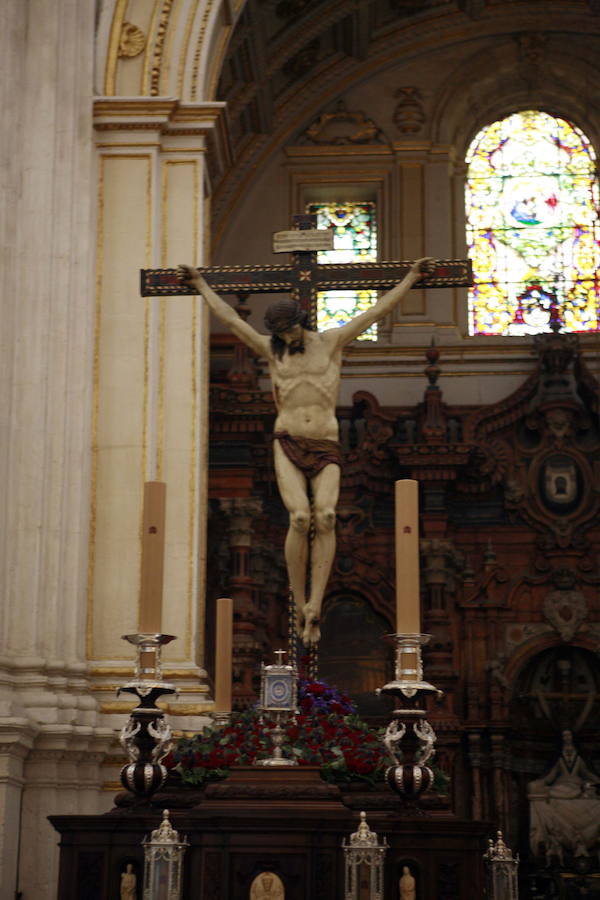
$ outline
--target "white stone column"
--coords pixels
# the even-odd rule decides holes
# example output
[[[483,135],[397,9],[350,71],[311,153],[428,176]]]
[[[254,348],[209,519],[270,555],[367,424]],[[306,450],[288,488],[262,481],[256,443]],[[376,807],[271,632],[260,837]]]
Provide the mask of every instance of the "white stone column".
[[[17,866],[19,854],[22,793],[24,782],[24,761],[30,752],[38,729],[23,717],[11,717],[3,715],[0,721],[0,848],[2,855],[0,859],[1,866],[0,897],[4,900],[14,900],[18,883]]]
[[[36,900],[50,900],[55,894],[56,839],[44,817],[67,810],[77,793],[75,774],[64,791],[57,780],[54,799],[28,781],[28,758],[42,740],[58,739],[74,773],[85,751],[104,752],[112,732],[96,728],[96,705],[88,691],[85,651],[94,305],[93,256],[94,210],[91,108],[95,0],[5,0],[0,6],[0,92],[3,120],[0,154],[0,279],[1,314],[0,379],[0,432],[5,440],[0,449],[0,475],[4,496],[0,509],[0,552],[2,655],[0,659],[0,805],[5,825],[0,831],[0,900],[13,900],[17,888]],[[21,877],[16,876],[20,832]],[[46,833],[45,845],[36,845],[36,835]],[[48,770],[46,779],[59,778],[61,773]],[[21,801],[21,784],[27,785],[26,800]],[[99,772],[94,789],[99,798]]]
[[[426,168],[425,193],[425,227],[427,254],[439,258],[464,257],[464,237],[460,242],[461,252],[457,254],[453,220],[454,160],[454,147],[434,144],[429,149]],[[453,340],[459,333],[458,308],[459,300],[464,302],[464,288],[444,288],[427,292],[427,308],[429,316],[437,327],[437,339],[442,341]]]
[[[207,311],[198,297],[140,298],[139,268],[176,265],[179,261],[202,265],[204,254],[208,140],[213,140],[224,103],[185,104],[169,97],[97,97],[95,105],[99,200],[96,359],[94,390],[97,395],[92,506],[94,525],[89,603],[91,627],[90,652],[97,689],[102,690],[101,709],[109,714],[124,713],[131,704],[110,700],[118,670],[132,665],[133,653],[119,638],[125,632],[137,631],[139,618],[140,554],[139,532],[144,480],[158,479],[167,484],[165,566],[162,630],[179,638],[165,649],[162,671],[179,686],[180,697],[168,701],[174,727],[190,730],[201,726],[198,715],[212,707],[204,672],[204,557],[206,514],[207,394]]]
[[[3,573],[6,601],[6,654],[43,666],[49,661],[68,665],[83,660],[89,478],[93,300],[91,97],[94,0],[10,0],[2,5],[2,15],[13,18],[3,32],[16,68],[1,80],[14,95],[2,130],[14,155],[7,177],[8,205],[12,207],[3,237],[9,249],[3,294],[3,333],[11,346],[4,362],[6,405],[3,412],[11,443],[3,459]]]
[[[25,897],[55,900],[57,887],[59,861],[58,846],[59,836],[47,819],[51,814],[88,815],[104,812],[112,806],[112,794],[99,792],[98,787],[102,780],[101,763],[109,749],[111,736],[99,734],[97,728],[61,729],[43,727],[24,765],[24,784],[22,801],[19,888]],[[7,900],[14,900],[14,893],[6,894]]]

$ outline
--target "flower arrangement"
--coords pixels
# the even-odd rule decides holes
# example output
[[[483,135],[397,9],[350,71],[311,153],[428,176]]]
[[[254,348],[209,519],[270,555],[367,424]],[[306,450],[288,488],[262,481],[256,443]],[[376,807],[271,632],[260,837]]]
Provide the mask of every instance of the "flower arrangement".
[[[354,780],[372,782],[382,780],[384,770],[390,762],[380,734],[361,720],[348,696],[324,682],[300,678],[298,684],[298,715],[287,723],[282,747],[284,755],[297,760],[298,764],[319,766],[324,780]],[[255,708],[232,714],[230,722],[220,728],[208,727],[194,737],[180,739],[177,746],[163,761],[166,766],[177,771],[185,784],[197,785],[226,776],[230,767],[236,765],[249,765],[272,754],[272,744],[268,731],[274,725]]]
[[[287,723],[282,748],[285,756],[296,759],[299,765],[319,766],[323,780],[335,782],[359,782],[371,784],[382,781],[387,767],[393,764],[382,741],[382,730],[369,727],[356,713],[355,707],[347,696],[324,682],[300,678],[298,684],[298,715]],[[267,730],[274,725],[255,708],[232,714],[230,722],[219,728],[209,727],[190,738],[182,738],[163,762],[168,768],[178,772],[184,783],[197,786],[226,777],[231,766],[249,765],[272,754],[272,743]]]

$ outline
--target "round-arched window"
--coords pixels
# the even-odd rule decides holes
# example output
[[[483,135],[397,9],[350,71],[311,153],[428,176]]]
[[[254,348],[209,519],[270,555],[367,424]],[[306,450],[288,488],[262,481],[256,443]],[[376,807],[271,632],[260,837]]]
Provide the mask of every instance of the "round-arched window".
[[[469,332],[476,335],[521,335],[547,331],[554,323],[566,332],[600,332],[600,202],[595,150],[583,132],[568,121],[538,110],[516,112],[483,128],[472,141],[467,154],[466,216],[469,253],[473,263],[474,284],[469,293]]]

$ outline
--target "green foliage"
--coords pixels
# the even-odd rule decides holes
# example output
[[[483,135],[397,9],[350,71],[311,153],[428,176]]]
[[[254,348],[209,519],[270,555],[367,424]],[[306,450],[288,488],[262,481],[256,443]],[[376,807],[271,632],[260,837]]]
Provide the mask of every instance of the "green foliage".
[[[371,728],[355,714],[343,716],[314,710],[297,716],[287,724],[282,748],[285,756],[296,759],[299,765],[321,766],[322,776],[326,781],[361,781],[371,783],[382,780],[385,769],[392,763],[381,740],[381,733]],[[250,765],[271,755],[273,746],[268,732],[275,724],[266,718],[263,722],[257,710],[234,714],[230,723],[220,728],[207,728],[191,738],[182,738],[164,763],[178,772],[185,783],[199,785],[225,776],[230,767],[236,765]]]
[[[296,759],[299,765],[319,766],[323,780],[335,783],[355,782],[372,785],[383,781],[386,769],[394,763],[383,743],[383,729],[373,729],[358,716],[349,698],[322,682],[313,682],[301,679],[299,683],[298,704],[301,712],[287,723],[282,748],[285,757]],[[176,747],[163,761],[167,767],[178,772],[185,784],[198,786],[227,777],[231,766],[250,765],[273,754],[273,744],[269,733],[275,723],[263,717],[256,708],[232,714],[230,722],[220,727],[207,727],[193,737],[180,739]],[[447,794],[449,778],[438,769],[434,769],[434,790],[443,795]]]

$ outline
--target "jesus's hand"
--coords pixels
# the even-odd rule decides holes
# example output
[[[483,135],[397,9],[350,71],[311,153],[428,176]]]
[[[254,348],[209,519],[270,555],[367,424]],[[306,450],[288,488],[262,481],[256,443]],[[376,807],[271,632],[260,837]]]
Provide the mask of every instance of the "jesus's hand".
[[[414,274],[421,276],[423,275],[432,274],[435,270],[435,259],[431,257],[424,257],[416,260],[412,265],[410,271]]]
[[[177,268],[178,277],[181,282],[199,289],[203,280],[200,275],[197,268],[184,264],[180,264]]]

